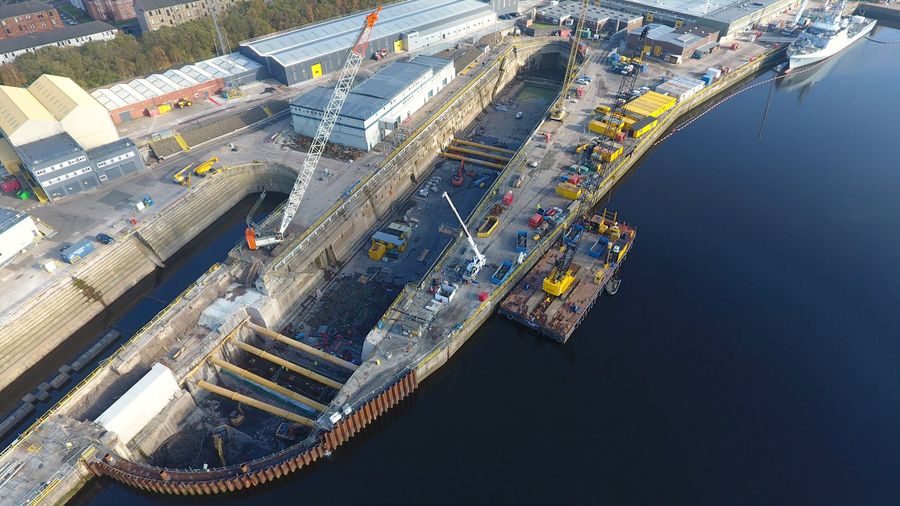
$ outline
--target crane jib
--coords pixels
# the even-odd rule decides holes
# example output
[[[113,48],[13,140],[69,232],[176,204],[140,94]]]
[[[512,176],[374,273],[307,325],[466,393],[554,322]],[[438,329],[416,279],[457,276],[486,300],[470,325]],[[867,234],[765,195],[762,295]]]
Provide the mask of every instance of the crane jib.
[[[261,232],[249,227],[246,234],[247,242],[250,249],[278,244],[283,241],[285,232],[292,221],[324,150],[368,47],[372,31],[381,10],[380,5],[376,10],[367,16],[364,25],[356,42],[352,47],[342,68],[331,97],[323,112],[322,119],[318,126],[306,157],[288,198],[277,230],[273,232]]]

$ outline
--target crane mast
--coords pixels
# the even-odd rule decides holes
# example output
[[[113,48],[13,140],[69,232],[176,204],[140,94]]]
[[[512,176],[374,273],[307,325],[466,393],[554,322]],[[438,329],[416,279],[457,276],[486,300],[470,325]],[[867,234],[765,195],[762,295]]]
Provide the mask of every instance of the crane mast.
[[[581,9],[579,17],[575,27],[575,32],[572,36],[573,41],[568,59],[563,81],[562,92],[559,100],[552,109],[549,117],[554,120],[561,121],[564,119],[567,113],[565,110],[565,101],[568,97],[568,93],[576,74],[577,56],[579,46],[587,12],[588,0],[582,0]]]
[[[464,222],[461,218],[456,208],[446,191],[442,195],[448,202],[454,214],[461,226],[466,236],[468,244],[473,253],[473,261],[468,264],[466,278],[471,281],[476,277],[486,262],[486,257],[481,253],[476,244]]]
[[[612,151],[612,140],[619,128],[624,117],[624,106],[626,102],[630,97],[635,85],[644,54],[644,44],[648,35],[649,27],[644,27],[637,42],[637,48],[621,81],[620,86],[614,100],[614,106],[610,112],[600,145]]]
[[[330,99],[324,110],[323,115],[297,178],[287,200],[278,228],[273,232],[258,232],[252,227],[248,227],[246,234],[248,246],[253,249],[277,244],[284,241],[284,234],[294,217],[320,159],[364,57],[369,44],[371,33],[381,10],[380,6],[366,17],[364,26],[356,42],[350,51],[342,69]]]

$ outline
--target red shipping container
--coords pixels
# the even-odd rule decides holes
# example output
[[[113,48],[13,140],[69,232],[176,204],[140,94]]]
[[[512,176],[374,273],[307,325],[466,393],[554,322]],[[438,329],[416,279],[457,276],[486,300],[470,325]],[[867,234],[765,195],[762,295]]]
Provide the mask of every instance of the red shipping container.
[[[533,215],[533,217],[529,220],[528,224],[530,228],[536,228],[540,226],[543,222],[543,217],[541,214],[537,213]]]
[[[4,192],[13,192],[17,191],[21,189],[21,185],[18,179],[14,178],[5,178],[0,184],[0,189]]]
[[[626,136],[625,132],[621,132],[620,130],[615,136],[615,138],[614,138],[616,142],[623,142]]]
[[[501,202],[505,205],[511,205],[513,201],[514,196],[512,191],[508,191],[504,196]]]
[[[571,175],[570,177],[569,175],[567,182],[573,185],[577,186],[582,182],[583,178],[583,176],[579,175]]]

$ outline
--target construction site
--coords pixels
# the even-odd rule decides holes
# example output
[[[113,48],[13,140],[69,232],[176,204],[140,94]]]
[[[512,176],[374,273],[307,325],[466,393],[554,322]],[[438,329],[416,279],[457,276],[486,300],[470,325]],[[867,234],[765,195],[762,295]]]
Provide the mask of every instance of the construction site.
[[[31,426],[0,457],[3,495],[19,502],[63,502],[91,478],[106,477],[142,490],[168,494],[205,495],[251,488],[292,473],[333,452],[408,395],[455,354],[504,300],[543,301],[540,311],[562,323],[544,334],[564,343],[602,292],[616,293],[618,269],[635,239],[635,228],[599,207],[601,200],[680,119],[783,57],[783,46],[752,41],[673,68],[607,42],[565,38],[506,35],[461,70],[455,80],[412,117],[405,135],[353,161],[355,171],[339,173],[348,183],[347,190],[322,189],[320,157],[326,166],[353,153],[327,149],[328,137],[367,50],[367,41],[379,13],[374,11],[366,19],[334,85],[334,94],[314,138],[263,160],[236,166],[191,165],[165,178],[191,195],[160,211],[158,218],[78,268],[79,285],[57,287],[87,309],[100,304],[81,295],[85,288],[108,281],[111,265],[132,267],[129,277],[138,279],[177,252],[192,217],[213,215],[233,200],[261,192],[286,194],[287,201],[261,221],[248,215],[246,240],[230,251],[228,261],[211,269]],[[534,310],[506,304],[507,315],[522,314],[521,322],[535,329]],[[61,321],[80,307],[74,302],[42,317]],[[39,329],[39,323],[21,319],[19,332]],[[307,153],[298,163],[292,157],[296,150]]]

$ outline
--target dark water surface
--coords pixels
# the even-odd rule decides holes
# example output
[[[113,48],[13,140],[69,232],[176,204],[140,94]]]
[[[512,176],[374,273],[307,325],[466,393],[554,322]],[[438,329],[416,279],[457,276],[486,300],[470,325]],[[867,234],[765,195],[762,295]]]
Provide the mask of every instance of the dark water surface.
[[[106,480],[95,480],[75,503],[149,505],[173,502],[220,504],[667,504],[713,505],[814,504],[855,505],[900,504],[900,99],[900,48],[862,41],[818,72],[775,87],[761,139],[760,124],[771,85],[759,86],[717,108],[660,146],[613,194],[609,205],[638,227],[637,243],[621,273],[624,281],[618,296],[600,301],[566,347],[556,345],[495,316],[449,364],[424,383],[414,398],[328,459],[276,484],[236,496],[179,499],[142,494]],[[900,29],[878,29],[877,38],[900,40]]]

